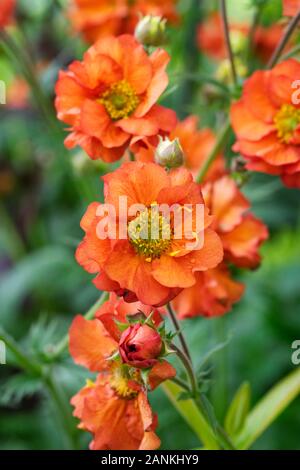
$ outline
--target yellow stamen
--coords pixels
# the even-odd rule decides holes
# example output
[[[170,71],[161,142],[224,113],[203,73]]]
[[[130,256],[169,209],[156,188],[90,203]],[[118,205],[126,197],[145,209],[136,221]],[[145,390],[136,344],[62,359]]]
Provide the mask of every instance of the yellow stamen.
[[[90,379],[86,379],[86,387],[92,388],[95,387],[95,383],[91,380]]]
[[[112,376],[111,376],[110,380],[110,384],[111,388],[113,388],[118,395],[118,396],[122,398],[131,399],[138,395],[138,391],[131,388],[129,384],[129,378],[126,372],[122,366],[116,366],[113,370]]]
[[[153,259],[160,258],[162,254],[168,250],[171,244],[172,235],[172,231],[169,223],[164,216],[157,211],[150,210],[157,203],[152,203],[149,208],[140,213],[137,217],[128,224],[128,232],[129,240],[135,249],[137,253],[143,256],[147,262],[151,262]]]
[[[289,104],[284,104],[281,108],[276,114],[274,118],[274,122],[277,129],[277,134],[279,139],[284,143],[288,144],[293,137],[295,131],[300,123],[300,110]]]
[[[113,84],[109,89],[104,92],[99,101],[104,105],[106,109],[112,120],[119,120],[124,118],[128,118],[135,110],[139,103],[139,99],[131,85],[125,80],[123,80]]]

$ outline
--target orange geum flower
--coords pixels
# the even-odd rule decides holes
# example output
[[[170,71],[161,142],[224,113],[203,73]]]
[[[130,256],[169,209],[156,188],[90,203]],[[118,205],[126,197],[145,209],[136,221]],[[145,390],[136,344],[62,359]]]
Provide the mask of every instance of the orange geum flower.
[[[56,106],[59,119],[69,125],[70,134],[64,143],[68,149],[78,145],[82,147],[92,159],[102,159],[108,162],[114,161],[122,157],[129,144],[142,138],[170,132],[176,124],[176,116],[174,112],[156,104],[158,99],[168,85],[168,77],[165,70],[169,61],[169,56],[163,49],[157,49],[152,55],[148,56],[141,45],[130,35],[125,35],[118,37],[108,37],[100,40],[86,52],[82,62],[76,61],[71,64],[67,71],[61,71],[56,86]]]
[[[300,10],[300,0],[283,0],[283,15],[286,16],[291,16],[291,17],[297,14]]]
[[[177,138],[184,153],[183,165],[196,177],[200,169],[208,157],[215,144],[215,137],[213,132],[211,129],[207,128],[198,129],[198,118],[193,115],[186,117],[183,121],[178,122],[176,126],[169,135],[169,139],[173,141]],[[133,145],[133,150],[138,161],[149,162],[154,161],[155,149],[155,145],[158,142],[150,142],[149,139],[139,143],[136,151]],[[211,181],[217,179],[225,173],[225,161],[221,153],[210,167],[205,179]]]
[[[11,22],[15,8],[16,4],[16,0],[1,0],[0,11],[0,28],[4,28],[5,27]]]
[[[162,320],[159,311],[152,312],[150,308],[139,303],[129,305],[112,294],[109,301],[105,302],[96,314],[96,318],[92,320],[87,320],[80,316],[75,317],[70,329],[70,352],[75,362],[87,368],[91,371],[99,373],[95,382],[88,380],[86,386],[76,395],[72,398],[71,402],[75,408],[74,415],[81,420],[79,427],[92,433],[94,438],[90,446],[92,450],[131,450],[135,449],[148,450],[159,448],[160,441],[154,432],[156,427],[156,420],[148,403],[145,386],[140,371],[129,362],[118,359],[114,356],[123,345],[123,334],[120,325],[131,328],[128,318],[135,318],[135,326],[147,327],[146,323],[140,324],[136,317],[142,317],[146,320],[151,311],[151,324],[154,332],[156,326],[160,325]],[[155,389],[162,381],[172,378],[176,375],[175,369],[166,361],[162,359],[151,364],[146,363],[144,367],[151,367],[148,376],[148,383],[151,390]],[[149,348],[145,342],[145,354],[149,355]],[[142,348],[139,354],[143,354]]]
[[[122,165],[118,170],[103,177],[105,184],[105,203],[115,208],[117,224],[121,223],[125,215],[118,212],[120,197],[126,198],[128,209],[137,203],[145,208],[133,215],[127,212],[126,236],[122,239],[116,232],[116,239],[100,239],[97,235],[97,226],[103,219],[97,213],[97,202],[90,206],[82,222],[82,227],[87,234],[77,250],[77,260],[86,270],[99,274],[95,280],[96,286],[103,290],[103,277],[116,284],[110,290],[122,289],[133,292],[139,300],[148,305],[162,305],[175,296],[182,289],[194,285],[196,281],[194,273],[198,271],[205,271],[216,266],[222,261],[223,253],[221,241],[215,231],[211,228],[212,220],[205,205],[199,186],[194,182],[191,174],[188,170],[181,168],[167,172],[157,164],[152,163],[130,162]],[[177,217],[173,213],[167,219],[164,214],[155,208],[163,204],[170,208],[175,204]],[[176,226],[179,216],[182,222],[187,208],[189,216],[189,231],[182,226],[180,232]],[[203,218],[197,223],[198,207],[203,208]],[[154,237],[152,233],[152,226],[157,227],[158,232]],[[139,237],[141,232],[147,232],[146,237]]]
[[[208,317],[220,316],[230,311],[233,304],[239,301],[244,292],[244,288],[243,284],[232,279],[229,268],[224,263],[220,267],[201,273],[196,273],[197,283],[192,287],[184,290],[171,302],[179,318],[182,319],[202,315]]]
[[[90,450],[154,450],[160,447],[160,440],[155,433],[157,419],[153,414],[145,392],[141,385],[128,377],[125,371],[120,368],[114,367],[106,374],[99,374],[95,382],[88,380],[86,385],[72,398],[71,403],[74,407],[74,416],[80,420],[79,428],[89,432],[94,436],[90,446]]]
[[[207,182],[203,188],[203,195],[206,203],[214,217],[213,227],[221,238],[224,249],[224,259],[232,263],[238,267],[253,269],[257,267],[261,260],[259,252],[259,248],[262,242],[268,238],[268,231],[265,225],[250,212],[250,204],[246,197],[241,192],[234,181],[228,176],[224,176],[213,183]]]
[[[277,65],[271,71],[256,71],[245,83],[241,99],[231,106],[231,122],[237,138],[234,150],[241,153],[247,161],[247,169],[281,176],[283,181],[287,186],[300,188],[300,112],[298,83],[300,75],[300,63],[293,59],[289,59]]]
[[[108,35],[133,34],[141,15],[150,15],[161,16],[172,22],[176,22],[178,18],[176,11],[176,6],[177,0],[137,0],[133,1],[127,0],[72,0],[69,12],[69,16],[73,25],[75,30],[81,32],[87,40],[92,43],[101,38]]]
[[[244,291],[244,285],[232,279],[228,264],[232,263],[238,267],[254,269],[260,262],[259,246],[268,236],[268,231],[263,223],[248,212],[250,205],[248,201],[238,188],[233,180],[227,175],[214,182],[207,182],[203,188],[204,199],[214,217],[213,227],[221,238],[224,250],[224,262],[215,268],[202,273],[197,273],[197,281],[195,285],[182,291],[174,300],[173,304],[179,317],[183,318],[197,315],[214,316],[222,315],[230,310],[233,304],[240,299]]]

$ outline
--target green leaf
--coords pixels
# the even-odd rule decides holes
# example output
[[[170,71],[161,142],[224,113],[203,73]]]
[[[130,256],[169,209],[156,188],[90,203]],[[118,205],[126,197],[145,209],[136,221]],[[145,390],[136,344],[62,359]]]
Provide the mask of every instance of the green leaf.
[[[8,379],[4,380],[6,381],[0,385],[0,405],[16,406],[23,398],[31,396],[38,392],[42,389],[42,383],[38,378],[30,377],[24,374],[17,374]]]
[[[225,430],[232,436],[238,433],[242,428],[244,424],[250,408],[251,391],[249,382],[244,382],[237,391],[230,405],[225,418]]]
[[[180,386],[169,381],[162,385],[164,391],[176,409],[199,438],[200,440],[208,450],[218,450],[219,446],[211,428],[195,403],[194,400],[190,399],[183,400],[182,395],[184,391]]]
[[[272,423],[287,407],[300,393],[300,367],[299,367],[276,385],[262,398],[249,414],[245,422],[243,429],[235,440],[235,443],[238,449],[244,450],[249,448]]]

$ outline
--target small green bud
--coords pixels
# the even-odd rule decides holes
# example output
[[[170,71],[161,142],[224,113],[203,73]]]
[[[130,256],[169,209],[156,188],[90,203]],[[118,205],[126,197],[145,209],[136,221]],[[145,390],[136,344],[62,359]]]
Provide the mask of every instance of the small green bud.
[[[179,139],[177,138],[172,141],[171,142],[168,138],[164,140],[162,138],[156,149],[155,154],[155,159],[156,163],[162,166],[169,168],[174,168],[178,167],[182,165],[184,161],[184,153],[180,143]]]
[[[140,20],[136,27],[135,32],[135,36],[138,41],[145,46],[149,47],[150,46],[156,47],[160,46],[164,44],[166,39],[166,24],[167,20],[159,16],[147,15]]]
[[[216,72],[216,79],[225,84],[230,85],[232,82],[232,68],[229,59],[224,59],[220,64]],[[238,77],[244,78],[246,77],[248,73],[248,69],[246,65],[244,64],[242,60],[237,57],[236,56],[234,60],[236,69]]]
[[[243,53],[246,49],[248,45],[248,38],[246,34],[241,31],[235,30],[234,30],[230,32],[230,38],[232,50],[234,55],[238,55]]]

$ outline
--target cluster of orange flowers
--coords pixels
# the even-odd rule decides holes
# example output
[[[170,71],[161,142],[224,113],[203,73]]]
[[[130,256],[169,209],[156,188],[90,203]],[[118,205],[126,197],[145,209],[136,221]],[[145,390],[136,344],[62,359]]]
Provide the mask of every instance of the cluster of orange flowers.
[[[93,433],[92,449],[155,449],[161,444],[155,432],[157,420],[150,407],[146,394],[165,380],[175,376],[176,371],[164,358],[170,345],[163,326],[164,305],[170,301],[180,319],[200,315],[211,317],[225,314],[241,298],[245,287],[233,278],[231,267],[254,269],[260,264],[259,248],[268,235],[267,227],[249,211],[250,204],[226,169],[224,156],[219,153],[200,186],[195,178],[215,144],[215,136],[210,129],[198,129],[197,117],[190,116],[180,123],[173,111],[157,104],[168,84],[167,65],[170,59],[166,51],[159,48],[149,55],[132,34],[138,19],[137,12],[160,14],[178,22],[174,1],[113,1],[76,0],[70,12],[74,26],[90,41],[97,40],[85,53],[82,61],[74,61],[66,71],[61,71],[56,87],[56,106],[58,118],[68,126],[67,148],[81,146],[91,158],[112,162],[124,157],[124,161],[118,169],[104,176],[104,203],[114,207],[119,227],[123,215],[119,211],[119,198],[126,197],[129,205],[142,204],[147,210],[158,204],[177,205],[182,212],[189,205],[195,230],[196,205],[204,205],[204,224],[200,231],[192,232],[195,240],[203,236],[203,247],[189,251],[185,235],[180,238],[138,240],[135,230],[147,221],[143,212],[133,216],[128,212],[127,238],[102,239],[97,236],[97,228],[104,217],[96,201],[89,206],[81,222],[85,235],[76,252],[76,260],[87,271],[95,275],[94,284],[99,290],[110,292],[110,299],[98,311],[93,321],[76,316],[70,331],[70,349],[75,362],[98,374],[95,382],[90,381],[72,400],[81,428]],[[242,97],[231,106],[231,122],[237,139],[233,149],[246,159],[248,169],[279,175],[287,186],[300,187],[300,105],[291,102],[292,83],[300,76],[300,64],[291,58],[268,71],[256,71],[244,84]],[[220,35],[219,17],[215,16],[199,29],[200,45],[217,57],[224,57],[224,45]],[[171,142],[179,142],[184,158],[182,167],[167,170],[157,163],[157,147],[166,137]],[[265,44],[264,57],[269,56],[278,41],[278,29]],[[166,223],[172,235],[174,220],[166,221],[158,214],[158,226],[164,231]],[[258,31],[255,41],[260,46],[264,31]],[[237,30],[247,36],[247,28],[236,26]],[[292,2],[285,2],[286,15],[290,10]]]
[[[177,23],[179,19],[176,9],[177,0],[103,0],[72,0],[69,12],[69,16],[75,30],[83,34],[85,38],[88,42],[93,42],[108,35],[112,35],[117,36],[124,33],[133,34],[140,17],[147,15],[158,15],[164,17],[170,22]]]

